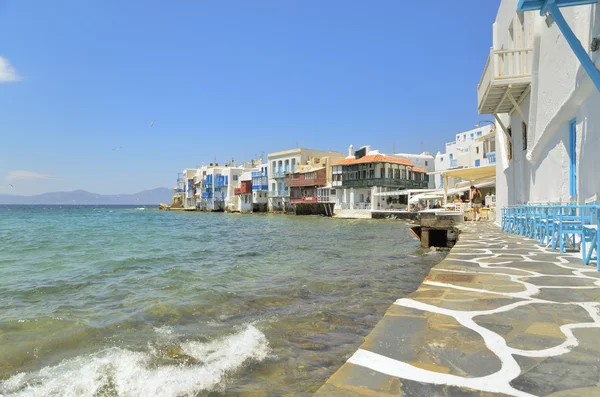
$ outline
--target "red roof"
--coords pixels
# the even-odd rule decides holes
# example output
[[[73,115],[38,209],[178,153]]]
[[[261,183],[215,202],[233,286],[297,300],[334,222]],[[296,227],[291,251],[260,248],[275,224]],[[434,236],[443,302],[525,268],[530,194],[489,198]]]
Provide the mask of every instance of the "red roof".
[[[333,164],[334,166],[339,165],[348,165],[355,164],[372,163],[380,162],[389,163],[394,163],[401,164],[409,166],[413,165],[410,160],[396,157],[388,156],[380,154],[373,155],[369,155],[362,157],[358,159],[353,158],[341,160]]]
[[[428,173],[426,172],[428,171],[423,168],[417,167],[413,167],[413,172],[415,172]]]

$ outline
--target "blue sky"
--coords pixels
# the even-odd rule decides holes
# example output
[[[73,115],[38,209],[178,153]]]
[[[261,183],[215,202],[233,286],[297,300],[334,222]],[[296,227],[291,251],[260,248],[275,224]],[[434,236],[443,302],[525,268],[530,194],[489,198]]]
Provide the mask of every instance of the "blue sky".
[[[160,186],[173,187],[177,172],[202,162],[251,159],[254,155],[296,147],[345,151],[350,143],[357,147],[367,144],[384,152],[442,151],[445,142],[487,117],[477,115],[476,90],[492,41],[492,24],[500,1],[487,0],[413,2],[394,0],[367,1],[309,0],[203,1],[60,1],[0,1],[0,193],[35,194],[47,191],[82,189],[104,194],[129,193]]]

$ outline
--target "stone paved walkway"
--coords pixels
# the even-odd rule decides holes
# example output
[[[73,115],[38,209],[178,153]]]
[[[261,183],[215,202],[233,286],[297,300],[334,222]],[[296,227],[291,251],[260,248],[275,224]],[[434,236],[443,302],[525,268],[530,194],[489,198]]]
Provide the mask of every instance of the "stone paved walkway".
[[[358,350],[328,381],[315,396],[413,396],[424,397],[447,396],[451,397],[484,396],[546,396],[565,397],[600,396],[600,273],[592,266],[584,267],[577,254],[562,254],[540,246],[535,241],[504,233],[495,224],[465,224],[458,243],[443,262],[435,267],[416,292],[395,302]]]

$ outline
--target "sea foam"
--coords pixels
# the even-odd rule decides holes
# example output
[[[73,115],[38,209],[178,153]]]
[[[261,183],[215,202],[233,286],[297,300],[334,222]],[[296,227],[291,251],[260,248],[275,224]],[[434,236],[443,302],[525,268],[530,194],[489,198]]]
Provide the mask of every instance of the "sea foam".
[[[152,365],[156,358],[155,352],[139,352],[118,348],[111,348],[95,354],[78,357],[64,361],[57,365],[44,368],[36,372],[17,374],[0,384],[0,395],[15,397],[61,396],[68,397],[117,396],[122,397],[163,396],[167,397],[192,396],[201,390],[210,390],[216,388],[228,372],[238,369],[248,360],[263,361],[268,355],[270,350],[266,336],[252,325],[247,325],[242,331],[208,343],[186,342],[180,344],[180,351],[185,355],[194,359],[194,364],[184,363],[168,365]]]

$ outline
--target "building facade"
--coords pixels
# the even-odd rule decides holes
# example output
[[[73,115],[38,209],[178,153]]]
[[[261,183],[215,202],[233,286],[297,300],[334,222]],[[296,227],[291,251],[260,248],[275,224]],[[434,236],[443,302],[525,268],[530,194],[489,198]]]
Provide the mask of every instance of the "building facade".
[[[237,211],[238,200],[235,194],[235,188],[240,187],[240,178],[246,169],[242,166],[229,165],[221,166],[212,163],[201,169],[199,175],[201,179],[201,198],[197,204],[197,209],[208,211]]]
[[[445,186],[442,172],[452,169],[487,166],[496,164],[496,149],[494,129],[494,124],[486,125],[456,134],[455,140],[445,143],[445,153],[438,152],[435,157],[434,166],[436,174],[433,180],[434,185],[433,188],[440,189],[446,188],[450,189],[454,188],[461,179],[453,178],[448,178],[448,186]]]
[[[335,199],[331,193],[330,199],[335,200],[337,209],[372,210],[372,193],[375,189],[380,192],[385,191],[394,191],[406,189],[426,189],[429,184],[429,177],[425,169],[413,165],[411,161],[400,157],[381,154],[377,151],[371,151],[370,146],[365,146],[354,152],[352,144],[349,148],[349,155],[344,159],[332,165],[332,190],[335,190]]]
[[[395,156],[409,160],[414,166],[425,170],[428,174],[435,171],[435,157],[428,152],[424,152],[420,154],[399,153],[394,155]],[[435,178],[429,178],[428,187],[430,189],[435,189]]]
[[[230,209],[233,212],[249,213],[253,211],[252,171],[247,171],[242,173],[239,179],[239,187],[234,188],[234,193],[237,199],[237,204]]]
[[[323,204],[330,202],[329,198],[325,199],[323,196],[323,191],[330,192],[332,183],[332,164],[339,161],[345,157],[340,154],[310,158],[306,163],[298,166],[295,172],[289,173],[286,179],[286,183],[290,188],[290,202],[296,214],[320,214],[331,215],[331,210],[323,208]]]
[[[571,1],[568,7],[552,6],[546,16],[541,16],[537,5],[528,1],[502,0],[493,27],[493,41],[489,57],[478,86],[478,105],[480,114],[493,114],[496,120],[497,166],[497,207],[533,202],[580,202],[600,191],[600,181],[595,174],[600,165],[598,153],[600,146],[600,71],[600,6],[586,1]]]
[[[295,173],[299,164],[304,164],[311,159],[326,157],[339,156],[343,157],[343,154],[335,152],[320,151],[311,149],[301,148],[287,150],[268,154],[268,183],[269,187],[268,194],[268,205],[269,211],[279,211],[288,212],[293,210],[290,198],[290,190],[286,178],[289,173]]]
[[[253,212],[264,212],[268,211],[268,192],[269,188],[268,167],[268,163],[264,163],[253,169],[251,174],[252,178],[252,194]]]

